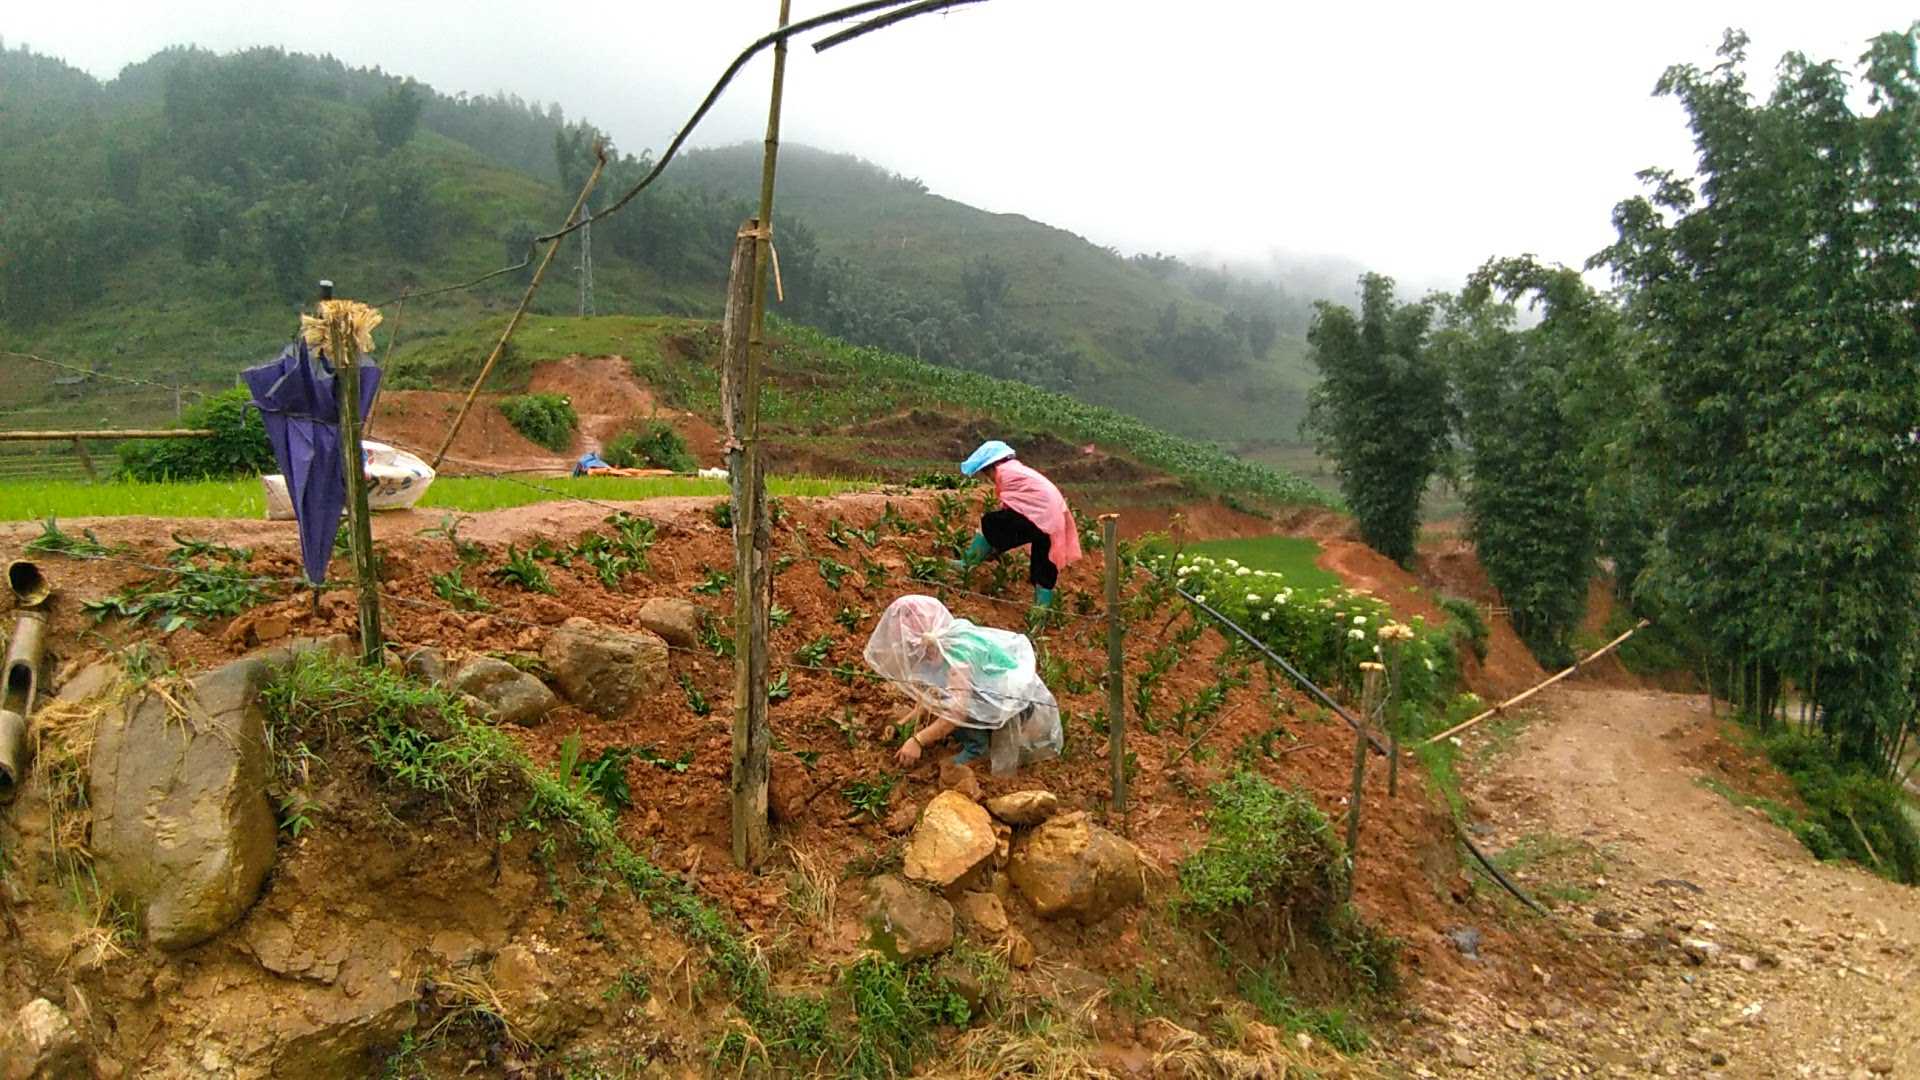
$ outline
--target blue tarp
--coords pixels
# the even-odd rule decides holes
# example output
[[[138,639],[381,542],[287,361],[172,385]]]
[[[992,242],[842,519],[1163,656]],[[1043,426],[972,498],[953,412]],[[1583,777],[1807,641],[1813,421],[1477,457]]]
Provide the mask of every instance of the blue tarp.
[[[592,452],[588,452],[578,459],[571,475],[575,477],[585,476],[592,469],[612,468],[607,462],[600,458],[598,454]]]
[[[346,498],[334,370],[322,357],[310,354],[305,342],[296,342],[272,362],[244,370],[242,377],[260,411],[296,514],[304,569],[310,583],[323,583]],[[381,372],[378,366],[362,358],[359,367],[360,416],[364,421],[378,388]]]

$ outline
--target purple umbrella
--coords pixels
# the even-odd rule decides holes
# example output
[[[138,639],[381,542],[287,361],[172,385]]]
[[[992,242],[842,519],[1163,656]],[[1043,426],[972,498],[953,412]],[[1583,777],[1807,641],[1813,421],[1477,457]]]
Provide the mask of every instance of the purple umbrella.
[[[260,412],[296,514],[304,568],[309,582],[323,583],[346,498],[334,371],[320,355],[311,355],[305,342],[295,342],[272,362],[244,370],[242,376]],[[360,415],[364,421],[378,388],[381,372],[377,365],[362,359],[359,366]]]

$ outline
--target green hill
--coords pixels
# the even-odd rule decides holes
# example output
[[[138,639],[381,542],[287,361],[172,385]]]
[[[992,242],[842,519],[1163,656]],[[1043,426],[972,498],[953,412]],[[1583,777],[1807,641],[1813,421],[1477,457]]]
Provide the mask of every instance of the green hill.
[[[0,54],[0,349],[43,355],[101,373],[90,378],[12,358],[0,367],[0,411],[16,427],[153,422],[173,414],[174,392],[110,376],[204,389],[230,385],[237,368],[269,356],[293,331],[297,306],[325,276],[344,294],[381,302],[409,288],[467,280],[523,257],[529,236],[555,226],[572,198],[594,130],[550,108],[508,97],[452,97],[381,71],[264,48],[227,55],[170,48],[102,83],[54,59],[3,47]],[[792,145],[783,148],[776,219],[786,299],[778,314],[847,339],[948,366],[1027,382],[1125,411],[1175,432],[1230,443],[1293,439],[1310,378],[1301,359],[1305,300],[1158,257],[1132,259],[1018,215],[987,213],[929,193],[923,185],[857,159]],[[603,314],[716,315],[731,235],[747,213],[758,166],[757,147],[693,151],[667,171],[667,182],[594,228],[594,309]],[[466,341],[477,320],[509,309],[524,286],[526,272],[385,310],[402,349],[450,335]],[[560,254],[535,310],[559,315],[578,311],[578,252],[571,244]],[[648,155],[618,155],[600,189],[603,204],[652,164]]]

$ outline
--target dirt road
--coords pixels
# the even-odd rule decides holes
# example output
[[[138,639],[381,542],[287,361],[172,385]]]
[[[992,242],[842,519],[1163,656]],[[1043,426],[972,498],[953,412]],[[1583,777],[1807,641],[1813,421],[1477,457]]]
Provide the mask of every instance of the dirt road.
[[[1451,1031],[1413,1071],[1418,1075],[1832,1077],[1920,1076],[1920,890],[1884,882],[1849,865],[1817,863],[1790,834],[1702,783],[1703,776],[1737,775],[1752,764],[1718,735],[1703,698],[1637,690],[1568,689],[1558,692],[1476,783],[1472,795],[1490,848],[1519,854],[1518,871],[1533,890],[1560,898],[1553,931],[1612,956],[1618,977],[1559,986],[1536,968],[1538,994],[1525,1001],[1464,1001],[1445,1018]]]

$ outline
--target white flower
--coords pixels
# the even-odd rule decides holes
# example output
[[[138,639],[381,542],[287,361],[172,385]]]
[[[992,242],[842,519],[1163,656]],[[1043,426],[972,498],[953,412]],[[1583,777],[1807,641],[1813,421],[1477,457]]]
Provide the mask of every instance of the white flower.
[[[1236,569],[1235,573],[1237,577],[1243,577],[1250,576],[1253,572],[1248,568],[1243,566]]]
[[[1208,597],[1204,594],[1200,594],[1195,597],[1197,603],[1206,603]]]
[[[1287,604],[1291,592],[1283,592],[1274,595],[1274,602],[1278,604]]]
[[[1357,629],[1353,629],[1348,632],[1349,638],[1353,640],[1364,640],[1366,635],[1363,630]]]
[[[1457,736],[1449,737],[1449,742],[1456,747],[1463,745],[1461,738]]]
[[[1257,606],[1262,602],[1262,598],[1257,593],[1248,593],[1246,596],[1246,602],[1252,606]]]
[[[1272,612],[1268,611],[1263,611],[1260,615],[1260,621],[1265,622],[1270,621]]]
[[[1355,615],[1352,620],[1353,626],[1364,626],[1367,621],[1366,617],[1363,615]]]
[[[1426,668],[1429,672],[1435,671],[1435,666],[1434,662],[1431,658],[1427,658],[1423,661]]]
[[[1239,567],[1240,565],[1235,559],[1229,558],[1225,560],[1225,564],[1229,567]]]
[[[1374,645],[1372,650],[1374,655],[1378,656],[1382,655],[1382,648],[1377,644]]]
[[[1192,566],[1182,565],[1177,568],[1177,576],[1183,577],[1189,574],[1194,569]]]

